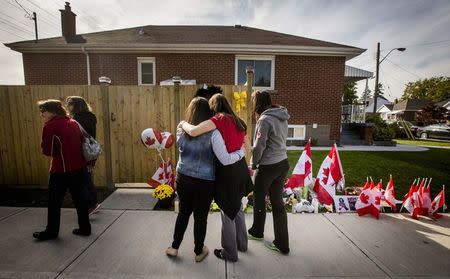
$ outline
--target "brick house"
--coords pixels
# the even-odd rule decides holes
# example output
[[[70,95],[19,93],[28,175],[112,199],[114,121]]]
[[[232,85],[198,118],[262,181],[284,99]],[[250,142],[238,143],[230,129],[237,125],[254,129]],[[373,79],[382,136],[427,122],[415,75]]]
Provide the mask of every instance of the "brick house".
[[[361,54],[364,49],[238,25],[232,26],[146,26],[77,35],[75,16],[67,2],[64,10],[61,10],[62,32],[63,36],[35,41],[25,41],[6,44],[11,49],[22,53],[26,85],[98,84],[99,76],[108,76],[112,81],[112,85],[155,85],[174,76],[196,80],[197,84],[243,84],[245,80],[245,70],[247,66],[253,66],[255,70],[255,88],[273,90],[275,102],[287,107],[291,115],[289,135],[292,140],[303,140],[310,137],[317,139],[319,145],[328,145],[340,138],[341,101],[343,93],[345,61]]]

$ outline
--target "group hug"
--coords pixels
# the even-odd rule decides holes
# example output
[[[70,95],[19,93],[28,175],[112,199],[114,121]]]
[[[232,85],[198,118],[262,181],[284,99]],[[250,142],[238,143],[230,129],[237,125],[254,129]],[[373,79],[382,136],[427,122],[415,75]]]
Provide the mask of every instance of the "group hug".
[[[195,261],[200,262],[210,253],[205,243],[208,215],[213,199],[220,208],[222,224],[221,235],[221,247],[212,251],[217,258],[231,262],[238,261],[238,252],[246,252],[248,248],[248,240],[263,241],[266,215],[266,196],[269,197],[272,207],[274,234],[274,241],[265,241],[267,248],[283,254],[289,254],[289,242],[287,216],[282,196],[285,181],[289,168],[286,149],[286,141],[289,115],[286,108],[273,104],[270,93],[266,91],[255,91],[250,98],[256,123],[252,144],[246,138],[248,124],[238,117],[219,87],[213,86],[199,88],[186,110],[184,120],[178,124],[176,132],[176,141],[179,154],[176,170],[176,189],[179,199],[179,210],[175,225],[172,244],[165,251],[169,257],[177,257],[191,214],[194,218],[194,245]],[[90,234],[89,209],[98,207],[97,201],[92,198],[93,185],[88,166],[93,164],[85,162],[81,150],[82,125],[73,119],[73,113],[67,113],[62,103],[56,100],[48,100],[37,103],[45,120],[42,139],[42,153],[52,157],[49,186],[48,222],[46,230],[34,234],[35,238],[42,240],[56,238],[58,234],[62,199],[68,187],[77,210],[79,227],[72,233],[85,236]],[[253,225],[247,230],[241,199],[253,191]],[[245,157],[246,151],[251,154],[251,168],[255,172],[252,180]]]

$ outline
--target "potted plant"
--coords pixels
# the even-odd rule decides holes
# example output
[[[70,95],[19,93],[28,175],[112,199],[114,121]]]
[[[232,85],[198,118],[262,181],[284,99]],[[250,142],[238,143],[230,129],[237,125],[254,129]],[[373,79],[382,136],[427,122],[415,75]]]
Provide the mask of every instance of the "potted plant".
[[[170,185],[165,184],[161,184],[153,190],[152,195],[152,196],[158,200],[157,204],[156,204],[154,209],[167,209],[171,208],[175,197],[174,190]]]

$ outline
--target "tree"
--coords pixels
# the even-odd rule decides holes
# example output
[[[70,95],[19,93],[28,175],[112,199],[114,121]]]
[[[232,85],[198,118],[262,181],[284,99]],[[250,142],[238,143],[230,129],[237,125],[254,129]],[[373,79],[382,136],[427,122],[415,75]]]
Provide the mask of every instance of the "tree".
[[[383,96],[384,94],[384,88],[382,83],[378,83],[377,90],[378,97],[379,96]]]
[[[402,100],[409,99],[417,99],[426,100],[434,102],[439,102],[450,98],[450,77],[444,77],[434,77],[427,79],[420,79],[415,82],[409,82],[406,87],[402,96]]]
[[[356,82],[346,82],[344,85],[344,97],[343,104],[345,105],[352,104],[357,98],[356,90],[357,92]]]
[[[428,104],[422,108],[422,110],[417,113],[417,120],[424,123],[429,124],[442,122],[446,120],[450,120],[449,117],[448,111],[447,109],[443,107],[439,107],[433,104]]]

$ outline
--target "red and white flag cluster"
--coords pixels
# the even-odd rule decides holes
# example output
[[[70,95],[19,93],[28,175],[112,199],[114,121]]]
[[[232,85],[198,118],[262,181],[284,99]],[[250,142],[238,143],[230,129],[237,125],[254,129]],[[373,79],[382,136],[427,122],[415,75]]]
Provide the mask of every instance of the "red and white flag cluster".
[[[162,184],[166,184],[171,186],[174,187],[175,183],[175,175],[173,174],[172,167],[170,161],[166,161],[168,162],[162,162],[159,167],[156,171],[154,175],[149,179],[147,183],[154,188],[155,188]]]
[[[328,205],[333,204],[337,185],[343,185],[344,176],[341,162],[339,156],[336,144],[334,144],[331,150],[327,156],[322,163],[316,178],[313,190],[317,193],[317,199],[322,203]]]
[[[443,216],[437,213],[437,212],[440,207],[444,207],[445,205],[444,189],[440,192],[432,202],[431,199],[430,189],[431,179],[427,182],[428,178],[426,179],[415,179],[410,188],[408,192],[404,197],[403,207],[405,207],[411,215],[412,218],[417,219],[419,215],[427,216],[428,214],[432,214],[433,217],[438,218]]]
[[[382,194],[381,181],[376,187],[373,181],[371,183],[367,180],[365,185],[362,190],[359,196],[355,205],[356,210],[359,216],[362,216],[368,214],[372,215],[378,219],[379,217]]]

